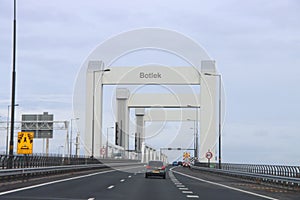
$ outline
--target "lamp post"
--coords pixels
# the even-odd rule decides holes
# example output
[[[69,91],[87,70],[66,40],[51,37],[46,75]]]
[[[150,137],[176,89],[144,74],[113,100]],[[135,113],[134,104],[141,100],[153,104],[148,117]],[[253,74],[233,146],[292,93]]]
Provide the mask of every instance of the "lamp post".
[[[219,123],[219,139],[218,137],[219,141],[219,169],[223,168],[221,166],[221,129],[222,131],[221,126],[221,82],[222,84],[221,78],[221,74],[220,74],[204,73],[204,75],[211,76],[217,76],[219,79],[219,89],[218,87],[219,91],[219,121],[218,119]]]
[[[8,105],[8,109],[7,120],[7,129],[6,144],[6,157],[8,154],[8,145],[9,131],[9,109],[11,106],[12,105]],[[14,106],[19,106],[19,104],[15,104]]]
[[[194,132],[194,157],[196,157],[195,153],[196,145],[196,127],[195,129],[196,120],[186,119],[189,121],[193,121],[193,128],[192,127],[189,129],[193,129]]]
[[[95,72],[102,72],[101,75],[101,79],[102,79],[104,72],[108,72],[111,70],[109,69],[102,69],[100,70],[93,70],[93,92],[92,109],[92,154],[91,156],[93,159],[94,155],[94,135],[95,137],[94,128],[95,112]],[[93,65],[91,64],[89,63],[89,65]],[[90,62],[92,62],[91,60]]]
[[[14,8],[13,31],[13,52],[12,77],[12,86],[11,105],[11,126],[10,135],[9,152],[8,169],[12,168],[13,155],[14,143],[14,127],[15,109],[15,99],[16,81],[16,0],[14,0],[13,6]]]
[[[108,158],[108,133],[109,129],[115,128],[113,127],[107,127],[107,134],[106,147],[106,158]]]
[[[70,142],[70,152],[69,156],[71,157],[72,153],[72,138],[73,140],[72,131],[72,121],[75,120],[79,120],[79,118],[74,118],[72,119],[71,120],[71,125],[70,129],[71,129],[70,139],[69,144]]]
[[[196,110],[196,126],[195,133],[195,137],[196,143],[195,141],[194,156],[197,161],[198,159],[198,108],[200,108],[200,106],[196,106],[188,105],[186,106],[190,108],[195,108]]]

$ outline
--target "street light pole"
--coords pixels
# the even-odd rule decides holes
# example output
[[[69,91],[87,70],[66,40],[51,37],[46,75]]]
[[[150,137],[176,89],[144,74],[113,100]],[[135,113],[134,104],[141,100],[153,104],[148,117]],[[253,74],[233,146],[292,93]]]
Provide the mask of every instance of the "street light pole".
[[[108,130],[115,127],[107,127],[107,134],[106,147],[106,158],[108,158]]]
[[[70,152],[69,157],[71,157],[72,153],[72,137],[73,139],[72,133],[72,129],[73,129],[72,125],[72,121],[75,120],[79,120],[79,118],[74,118],[72,119],[71,120],[71,126],[70,129],[71,129],[70,133],[71,131],[70,136],[70,142],[69,140],[70,146]]]
[[[203,73],[205,74],[203,75],[213,76],[217,76],[219,79],[219,121],[218,119],[219,123],[219,139],[218,137],[219,141],[219,169],[223,168],[221,166],[221,129],[222,131],[221,124],[221,85],[222,81],[221,78],[221,74]]]
[[[5,154],[7,157],[8,153],[8,146],[9,132],[9,109],[11,106],[12,105],[8,105],[8,109],[7,120],[7,129],[6,144],[6,154]],[[15,104],[14,106],[19,106],[19,104]]]
[[[16,39],[16,0],[14,0],[14,10],[13,29],[13,59],[12,82],[12,87],[11,106],[11,125],[10,136],[9,153],[8,168],[12,168],[13,151],[14,147],[14,126],[15,108],[15,98],[16,80]]]
[[[190,108],[195,108],[196,110],[196,123],[195,138],[193,139],[197,140],[193,143],[195,144],[194,152],[194,156],[196,159],[197,161],[198,159],[198,108],[200,108],[200,106],[196,106],[188,105],[186,106]]]

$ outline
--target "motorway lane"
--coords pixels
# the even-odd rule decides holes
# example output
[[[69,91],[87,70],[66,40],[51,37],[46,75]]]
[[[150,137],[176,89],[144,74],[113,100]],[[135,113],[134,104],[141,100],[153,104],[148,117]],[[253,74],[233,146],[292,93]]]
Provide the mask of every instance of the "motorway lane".
[[[260,197],[207,183],[184,176],[174,172],[168,172],[168,175],[166,179],[157,178],[153,177],[148,179],[144,178],[144,167],[140,168],[134,167],[127,172],[111,170],[104,172],[99,172],[73,179],[65,180],[54,183],[20,191],[13,192],[6,194],[0,193],[0,199],[16,199],[20,200],[24,199],[59,200],[67,200],[71,199],[76,200],[86,199],[84,200],[103,199],[112,200],[116,199],[129,200],[141,199],[145,200],[162,199],[176,199],[180,200],[197,199],[237,199],[256,200],[265,199],[267,198]],[[181,170],[180,173],[184,173],[189,172],[189,169],[177,168]]]
[[[46,200],[51,199],[64,200],[71,199],[75,200],[88,199],[105,199],[109,200],[120,199],[127,200],[141,199],[145,200],[162,199],[169,199],[171,198],[181,200],[186,200],[185,196],[181,194],[181,191],[171,182],[169,178],[165,179],[158,177],[153,177],[146,179],[144,176],[144,168],[133,168],[130,173],[121,171],[101,172],[90,176],[51,184],[26,190],[15,192],[0,196],[0,199],[16,199],[20,200],[25,199],[41,199]]]

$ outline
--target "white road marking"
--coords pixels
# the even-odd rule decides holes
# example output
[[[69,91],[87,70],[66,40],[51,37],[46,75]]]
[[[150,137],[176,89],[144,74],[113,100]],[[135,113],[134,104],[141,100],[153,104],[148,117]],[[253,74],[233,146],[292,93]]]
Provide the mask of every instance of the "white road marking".
[[[191,191],[182,191],[182,193],[187,194],[193,194],[193,192]]]
[[[64,182],[77,179],[93,176],[95,175],[107,173],[116,171],[118,170],[109,170],[107,171],[99,172],[86,175],[75,177],[59,180],[54,181],[40,184],[35,185],[22,188],[20,188],[16,189],[3,192],[0,193],[0,196],[3,195],[16,192],[30,189],[44,186],[57,183]]]
[[[178,187],[185,187],[185,186],[181,184],[182,185],[175,185]]]
[[[87,200],[95,200],[95,198],[90,198]]]
[[[180,172],[174,171],[173,170],[173,168],[169,169],[171,170],[175,173],[179,174],[183,176],[197,180],[203,182],[208,183],[214,185],[215,185],[229,189],[244,193],[260,197],[267,199],[274,200],[280,200],[272,197],[267,196],[252,192],[236,188],[222,184],[210,181],[209,181],[199,178],[189,175],[185,174]]]
[[[115,187],[116,186],[112,185],[107,188],[107,189],[111,189]]]
[[[126,179],[121,179],[120,182],[124,182],[125,180]]]
[[[118,171],[117,169],[112,169],[114,170],[110,170],[99,172],[94,173],[80,176],[68,178],[67,179],[63,179],[49,182],[35,185],[11,190],[2,192],[0,192],[0,196],[7,194],[13,193],[17,192],[34,188],[40,187],[57,183],[64,182],[77,179],[93,176],[95,175],[108,173]],[[119,169],[129,169],[138,168],[136,167],[131,167],[121,168],[121,166]]]
[[[199,198],[199,196],[197,195],[188,195],[185,197],[190,198]]]
[[[182,185],[182,183],[180,182],[177,182],[173,184],[177,185]]]
[[[188,188],[184,187],[182,188],[177,188],[180,190],[188,190]]]
[[[133,176],[128,176],[128,178],[131,178]]]

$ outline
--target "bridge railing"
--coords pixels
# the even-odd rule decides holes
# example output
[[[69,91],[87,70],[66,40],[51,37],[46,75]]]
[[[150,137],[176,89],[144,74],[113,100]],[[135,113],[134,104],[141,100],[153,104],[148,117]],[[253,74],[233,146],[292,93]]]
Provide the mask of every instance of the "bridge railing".
[[[298,188],[299,190],[300,184],[300,167],[298,166],[271,165],[244,164],[221,163],[222,169],[219,169],[218,163],[195,163],[192,169],[200,170],[214,173],[219,174],[237,177],[262,182],[274,184],[289,187]]]
[[[79,156],[64,157],[60,155],[54,155],[56,154],[45,156],[47,155],[41,154],[33,154],[31,155],[14,155],[12,158],[12,167],[13,169],[22,168],[29,168],[42,167],[55,166],[70,165],[91,164],[96,164],[101,163],[98,159],[94,158]],[[9,160],[9,156],[7,155],[1,155],[0,153],[0,169],[7,169],[8,164]]]
[[[223,170],[235,171],[248,172],[248,173],[263,174],[277,176],[300,178],[300,166],[295,166],[275,165],[269,165],[249,164],[242,164],[226,163],[222,163],[222,166],[221,164]],[[195,166],[208,167],[208,163],[195,163]],[[210,163],[210,168],[219,168],[219,167],[218,163]]]

